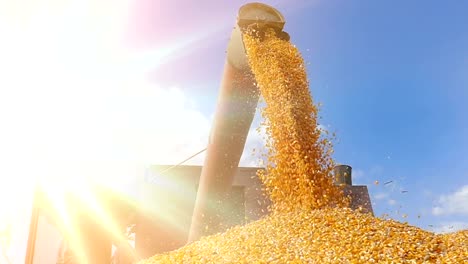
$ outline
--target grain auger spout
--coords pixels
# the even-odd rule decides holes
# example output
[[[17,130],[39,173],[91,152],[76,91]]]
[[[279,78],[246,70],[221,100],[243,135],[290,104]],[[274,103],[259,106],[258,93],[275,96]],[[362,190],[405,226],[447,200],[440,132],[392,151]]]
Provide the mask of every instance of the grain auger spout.
[[[202,171],[194,209],[188,242],[194,241],[205,235],[216,233],[225,229],[223,221],[229,214],[224,202],[230,189],[244,149],[246,140],[255,112],[259,97],[259,91],[255,83],[254,77],[249,66],[242,38],[242,33],[249,29],[255,29],[259,37],[268,28],[273,29],[280,37],[289,39],[289,35],[282,31],[285,23],[283,16],[275,9],[267,5],[259,3],[252,3],[242,6],[239,10],[237,21],[227,48],[227,56],[219,95],[205,160]]]

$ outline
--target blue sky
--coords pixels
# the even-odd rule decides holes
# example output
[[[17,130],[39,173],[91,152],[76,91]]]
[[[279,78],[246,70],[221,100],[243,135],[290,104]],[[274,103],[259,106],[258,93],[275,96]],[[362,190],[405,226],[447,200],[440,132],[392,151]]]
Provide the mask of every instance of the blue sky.
[[[36,1],[19,0],[0,4],[1,57],[0,66],[0,118],[3,128],[0,132],[0,174],[6,175],[0,188],[0,228],[8,222],[13,222],[12,260],[19,264],[25,247],[32,183],[39,178],[57,181],[85,175],[110,183],[125,191],[132,179],[129,175],[142,174],[149,164],[174,164],[205,147],[221,79],[227,44],[239,6],[249,1],[162,1],[138,0],[132,1],[90,0]],[[314,101],[323,103],[321,125],[337,134],[335,157],[338,162],[351,165],[354,170],[354,184],[368,184],[376,215],[388,214],[393,218],[433,231],[450,231],[468,227],[468,108],[468,39],[467,1],[433,1],[274,0],[265,2],[278,8],[286,17],[286,29],[306,60]],[[253,132],[249,136],[242,164],[247,166],[256,163],[249,154],[252,148],[262,146],[261,137]],[[201,164],[203,157],[199,156],[191,164]]]

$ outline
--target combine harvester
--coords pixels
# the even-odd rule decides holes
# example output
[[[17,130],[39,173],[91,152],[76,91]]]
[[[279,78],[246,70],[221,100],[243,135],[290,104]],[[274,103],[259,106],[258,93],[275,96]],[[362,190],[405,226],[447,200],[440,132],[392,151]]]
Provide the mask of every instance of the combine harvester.
[[[102,210],[117,228],[123,232],[119,235],[109,231],[110,222],[102,221],[88,205],[80,200],[79,194],[70,193],[64,198],[66,211],[58,212],[47,199],[47,194],[38,189],[35,198],[26,258],[26,264],[70,263],[77,262],[66,262],[67,255],[79,252],[88,263],[132,263],[139,259],[176,249],[203,236],[223,231],[231,226],[258,219],[266,214],[269,201],[262,193],[262,185],[255,175],[257,170],[263,168],[238,168],[239,163],[256,109],[259,97],[259,92],[248,64],[241,33],[249,27],[256,27],[260,32],[272,27],[281,38],[289,39],[289,35],[283,31],[284,17],[275,9],[259,2],[243,5],[239,10],[237,22],[228,44],[227,55],[221,87],[205,160],[203,167],[195,166],[155,166],[150,169],[155,180],[143,183],[142,195],[143,199],[137,202],[129,202],[116,193],[96,185],[92,190]],[[372,209],[366,186],[351,186],[351,167],[343,165],[335,167],[336,184],[347,184],[346,192],[352,196],[352,208],[361,207],[372,213]],[[134,245],[130,244],[123,236],[125,229],[134,235]],[[78,244],[63,242],[76,240]]]

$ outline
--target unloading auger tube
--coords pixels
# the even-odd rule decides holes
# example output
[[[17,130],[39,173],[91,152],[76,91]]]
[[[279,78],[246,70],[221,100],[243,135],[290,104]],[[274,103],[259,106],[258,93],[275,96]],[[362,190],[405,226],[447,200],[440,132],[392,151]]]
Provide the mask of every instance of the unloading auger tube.
[[[198,240],[200,237],[222,231],[226,228],[223,223],[230,214],[225,202],[239,164],[240,159],[244,149],[247,136],[258,104],[259,92],[247,60],[242,36],[242,32],[249,28],[254,27],[260,36],[266,29],[271,28],[281,37],[289,40],[289,35],[282,31],[285,23],[283,16],[275,8],[259,3],[250,3],[240,7],[236,24],[228,44],[226,61],[213,124],[210,134],[209,142],[199,184],[188,241],[189,243]]]

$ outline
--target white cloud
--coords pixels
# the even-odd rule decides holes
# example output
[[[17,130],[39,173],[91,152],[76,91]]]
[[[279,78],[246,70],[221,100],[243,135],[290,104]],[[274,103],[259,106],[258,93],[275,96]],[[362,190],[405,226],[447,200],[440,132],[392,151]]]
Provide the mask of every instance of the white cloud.
[[[462,230],[468,229],[468,222],[452,221],[454,222],[445,222],[439,225],[434,227],[433,230],[434,233],[449,233],[456,232]]]
[[[432,209],[432,213],[435,215],[451,215],[455,214],[464,215],[468,215],[468,185],[464,185],[458,190],[453,193],[446,195],[441,195],[436,203],[439,204]]]
[[[388,197],[388,193],[384,193],[383,192],[375,194],[373,198],[376,200],[381,200]]]

